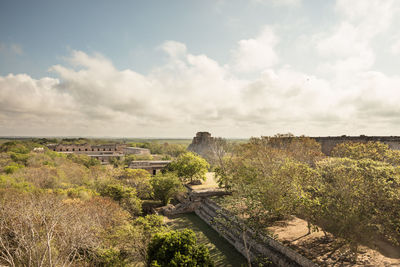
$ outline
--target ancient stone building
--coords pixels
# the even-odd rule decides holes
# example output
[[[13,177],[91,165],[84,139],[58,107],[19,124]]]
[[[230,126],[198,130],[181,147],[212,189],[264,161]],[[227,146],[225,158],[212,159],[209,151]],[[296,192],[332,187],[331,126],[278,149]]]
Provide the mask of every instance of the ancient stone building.
[[[369,142],[380,142],[388,145],[389,148],[395,150],[400,150],[400,136],[367,136],[363,135],[357,136],[349,136],[344,135],[340,136],[336,136],[316,137],[308,137],[315,140],[321,145],[321,151],[326,155],[330,156],[332,151],[335,146],[341,143],[350,142],[366,143]],[[293,136],[282,136],[278,138],[280,138],[283,140],[289,140],[297,137]]]
[[[146,148],[132,147],[126,147],[124,148],[123,149],[123,153],[127,155],[132,155],[130,154],[137,155],[150,155],[150,150]]]
[[[57,152],[64,153],[84,154],[97,159],[101,161],[103,164],[107,164],[111,159],[117,157],[121,158],[128,154],[145,155],[149,155],[150,153],[149,149],[132,147],[128,147],[124,144],[103,144],[99,145],[81,144],[52,144],[47,146],[49,149]]]
[[[313,137],[309,137],[314,139],[321,144],[321,149],[323,153],[329,156],[336,145],[341,143],[348,142],[359,142],[364,143],[372,141],[375,142],[381,142],[388,145],[390,149],[396,150],[400,150],[400,136],[367,136],[363,135],[357,136],[349,136],[343,135],[341,136]],[[189,145],[188,150],[196,153],[204,157],[207,157],[207,155],[210,151],[210,147],[215,140],[209,132],[198,132],[193,139],[191,144]],[[279,138],[286,139],[297,138],[294,136],[280,135]]]
[[[375,142],[380,142],[384,143],[388,145],[390,149],[396,150],[400,150],[400,136],[367,136],[363,135],[357,136],[349,136],[343,135],[343,136],[311,137],[321,144],[321,149],[324,154],[330,155],[334,147],[338,144],[346,142],[359,142],[364,143],[372,141]]]
[[[196,136],[193,139],[191,144],[189,145],[188,150],[196,153],[204,157],[206,157],[210,150],[210,147],[214,139],[209,132],[197,132]]]
[[[143,169],[148,171],[149,172],[153,175],[155,175],[165,168],[171,161],[165,160],[161,160],[159,161],[132,161],[129,166],[129,168],[134,169]]]

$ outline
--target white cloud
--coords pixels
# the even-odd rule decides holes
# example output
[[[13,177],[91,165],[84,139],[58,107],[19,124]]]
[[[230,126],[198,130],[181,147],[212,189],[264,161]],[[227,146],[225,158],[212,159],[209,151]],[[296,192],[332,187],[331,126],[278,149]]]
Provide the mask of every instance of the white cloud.
[[[361,54],[370,53],[371,48],[369,47],[369,43],[360,34],[357,27],[349,23],[345,22],[339,25],[335,28],[331,34],[327,35],[316,44],[316,47],[319,54],[326,58],[332,58],[337,59],[346,58],[356,56]]]
[[[169,56],[174,57],[180,57],[186,54],[187,50],[186,45],[182,43],[174,41],[167,41],[163,43],[163,44],[160,48],[168,54]]]
[[[273,66],[278,63],[279,59],[277,54],[275,48],[279,40],[271,27],[266,26],[256,38],[250,39],[242,40],[238,42],[238,46],[232,53],[234,62],[233,65],[234,69],[241,72],[250,72],[259,71],[267,68]]]
[[[219,135],[228,136],[245,136],[290,131],[314,135],[320,132],[338,134],[363,130],[369,121],[383,126],[398,125],[400,110],[397,104],[400,100],[400,78],[396,76],[390,77],[380,72],[366,71],[357,71],[351,78],[327,80],[314,75],[298,71],[288,66],[280,68],[267,68],[254,79],[248,80],[240,79],[231,72],[231,66],[223,66],[205,55],[196,55],[189,53],[183,44],[167,42],[161,47],[167,47],[170,57],[166,64],[154,69],[146,76],[131,70],[119,70],[114,67],[111,61],[98,54],[89,55],[81,51],[73,51],[67,61],[70,65],[55,65],[51,69],[60,79],[49,78],[35,79],[23,74],[0,77],[0,131],[4,134],[77,135],[149,136],[151,132],[156,136],[189,136],[200,129],[210,130]]]
[[[400,39],[397,40],[391,45],[390,50],[392,54],[396,55],[400,55]]]
[[[360,32],[365,35],[366,38],[376,35],[376,34],[385,30],[389,27],[393,18],[398,10],[398,1],[390,0],[354,0],[350,1],[346,0],[336,0],[336,9],[339,14],[342,15],[345,20],[353,24],[358,26]]]
[[[270,26],[265,26],[257,36],[240,41],[231,52],[232,57],[225,66],[205,54],[192,54],[185,44],[175,41],[166,41],[158,48],[167,54],[165,63],[152,69],[145,75],[131,69],[121,70],[115,67],[112,61],[100,54],[88,54],[82,51],[72,51],[64,63],[49,68],[59,79],[49,78],[36,79],[23,74],[0,77],[0,132],[4,134],[77,135],[162,136],[190,136],[199,130],[208,130],[217,135],[230,137],[264,135],[290,131],[299,134],[317,135],[354,134],[395,134],[400,131],[400,107],[400,76],[387,74],[375,69],[375,60],[380,55],[372,43],[389,30],[395,17],[397,1],[347,1],[337,0],[336,10],[339,20],[326,30],[311,33],[311,37],[305,36],[304,40],[314,53],[317,68],[309,73],[299,70],[285,62],[280,45],[286,41],[284,34],[275,30]],[[396,40],[391,46],[391,52],[400,54],[400,41]]]
[[[319,70],[326,74],[340,76],[340,79],[347,79],[348,77],[343,78],[343,76],[354,76],[354,73],[371,69],[374,65],[376,56],[372,44],[376,37],[388,30],[398,9],[398,3],[392,0],[372,0],[368,1],[360,0],[349,1],[345,0],[337,0],[335,9],[341,19],[330,31],[322,34],[318,33],[314,35],[315,46],[320,56],[326,59],[319,65]]]

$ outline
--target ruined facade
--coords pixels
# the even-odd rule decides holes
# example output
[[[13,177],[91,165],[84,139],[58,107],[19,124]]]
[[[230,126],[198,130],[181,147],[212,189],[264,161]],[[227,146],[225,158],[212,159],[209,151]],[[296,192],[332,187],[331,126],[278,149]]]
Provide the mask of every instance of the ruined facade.
[[[308,137],[315,140],[321,145],[321,150],[325,155],[330,156],[334,147],[340,143],[351,142],[363,143],[372,142],[380,142],[388,145],[389,148],[395,150],[400,150],[400,136],[367,136],[363,135],[357,136],[349,136],[344,135],[340,136],[336,136],[316,137]],[[290,140],[297,137],[293,136],[288,137],[284,136],[282,137],[277,137],[283,140]]]
[[[161,160],[157,161],[133,161],[129,164],[129,168],[132,169],[142,169],[147,170],[150,174],[155,175],[165,168],[171,161],[167,160]]]
[[[390,149],[396,150],[400,150],[400,136],[367,136],[363,135],[357,136],[349,136],[344,135],[340,136],[314,137],[309,137],[320,143],[322,152],[327,155],[330,156],[333,149],[336,145],[341,143],[348,142],[359,142],[363,143],[370,142],[380,142],[388,145]],[[206,158],[208,153],[210,152],[210,148],[215,139],[211,135],[209,132],[198,132],[193,139],[191,144],[189,145],[188,150],[196,153]],[[281,135],[277,138],[288,139],[295,138],[297,137],[291,136]]]
[[[204,157],[206,157],[210,150],[210,147],[214,139],[209,132],[197,132],[196,136],[193,139],[191,144],[189,145],[188,150],[196,153]]]
[[[338,136],[330,137],[332,136],[324,137],[311,137],[321,144],[321,149],[323,153],[329,156],[336,145],[341,143],[348,142],[359,142],[363,143],[370,142],[380,142],[388,145],[390,149],[396,150],[400,150],[400,136],[367,136],[363,135],[357,136],[348,136],[344,135],[342,136]]]
[[[97,159],[101,161],[103,164],[107,164],[111,158],[122,157],[129,154],[142,155],[149,155],[150,153],[149,149],[132,147],[128,147],[124,144],[103,144],[99,145],[81,144],[52,144],[47,146],[50,150],[62,153],[84,154]]]

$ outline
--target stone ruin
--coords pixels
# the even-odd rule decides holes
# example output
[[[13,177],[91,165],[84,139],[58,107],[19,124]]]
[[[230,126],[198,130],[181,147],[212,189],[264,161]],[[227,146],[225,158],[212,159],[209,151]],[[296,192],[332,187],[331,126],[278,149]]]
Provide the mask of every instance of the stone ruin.
[[[197,132],[195,137],[193,139],[191,144],[189,145],[188,150],[196,153],[202,156],[202,157],[206,157],[207,155],[210,151],[210,147],[214,140],[214,137],[211,137],[211,134],[208,132]]]
[[[381,142],[388,145],[389,148],[395,150],[400,150],[400,136],[367,136],[363,135],[357,136],[349,136],[343,135],[341,136],[312,137],[308,137],[315,140],[321,144],[321,149],[324,154],[330,156],[333,149],[336,145],[341,143],[348,142],[359,142],[363,143],[370,142]],[[200,155],[205,158],[209,156],[211,152],[211,147],[215,139],[209,132],[198,132],[193,139],[191,144],[189,145],[188,150],[196,153]],[[281,135],[278,137],[283,139],[281,140],[289,140],[298,137],[287,135]]]

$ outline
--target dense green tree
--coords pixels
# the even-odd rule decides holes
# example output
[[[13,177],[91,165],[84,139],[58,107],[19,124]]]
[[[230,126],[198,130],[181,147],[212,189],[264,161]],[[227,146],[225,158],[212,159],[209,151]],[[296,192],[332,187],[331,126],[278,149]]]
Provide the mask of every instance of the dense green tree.
[[[210,166],[205,159],[188,151],[187,153],[180,155],[175,161],[171,162],[169,168],[177,173],[178,177],[185,182],[190,181],[191,183],[194,179],[201,180],[206,180],[206,174]]]
[[[86,166],[88,168],[92,167],[93,166],[100,165],[101,163],[100,161],[92,157],[82,154],[74,154],[72,153],[67,155],[67,158],[76,163],[79,164]]]
[[[151,178],[151,184],[153,188],[155,198],[162,201],[163,205],[167,205],[171,199],[172,198],[176,196],[178,194],[184,191],[184,187],[183,187],[181,182],[178,178],[175,173],[172,173],[168,172],[164,174],[158,174],[155,176]]]
[[[196,236],[194,232],[187,229],[182,231],[172,231],[165,233],[156,234],[149,243],[148,252],[148,266],[161,266],[165,267],[174,266],[186,266],[190,267],[201,266],[215,266],[210,258],[208,249],[203,245],[197,244]]]
[[[251,209],[252,205],[247,204],[242,206],[250,208],[245,212],[255,218],[259,217],[259,222],[272,221],[285,218],[295,212],[295,208],[301,199],[301,189],[304,181],[314,175],[311,167],[316,159],[320,157],[319,147],[314,142],[307,138],[300,138],[296,139],[292,138],[252,138],[249,143],[238,146],[234,151],[234,155],[225,161],[223,175],[218,173],[219,180],[223,177],[224,181],[219,181],[229,186],[232,192],[232,197],[239,201],[252,199],[252,201],[260,204]],[[313,152],[304,153],[301,155],[294,151],[296,147],[304,151],[310,148]]]
[[[10,142],[6,142],[0,145],[0,152],[11,152],[21,154],[28,154],[31,150],[33,147],[33,145],[31,143],[19,141],[8,141]]]
[[[10,174],[14,173],[15,172],[19,169],[23,168],[24,166],[20,164],[16,163],[15,164],[14,162],[4,167],[4,169],[5,173]]]
[[[57,266],[61,265],[86,266],[136,266],[145,263],[147,255],[147,244],[154,233],[165,230],[160,217],[156,216],[140,217],[141,209],[141,201],[136,194],[151,194],[150,174],[142,170],[125,170],[120,167],[115,168],[107,165],[101,165],[84,155],[68,155],[47,150],[42,153],[29,152],[36,145],[27,141],[16,141],[0,147],[0,265],[13,266]]]
[[[151,155],[126,155],[124,158],[123,163],[127,168],[132,161],[148,160],[152,160],[155,158]]]
[[[389,164],[368,159],[354,160],[346,158],[331,158],[318,163],[317,170],[320,176],[315,197],[318,204],[316,207],[319,212],[316,223],[325,230],[345,239],[352,245],[355,252],[359,243],[368,243],[380,233],[396,243],[400,238],[400,222],[399,218],[400,212],[400,169]]]
[[[141,200],[137,197],[135,188],[130,187],[128,186],[124,186],[120,184],[114,183],[111,180],[111,183],[107,183],[100,186],[99,191],[102,196],[109,197],[115,201],[117,201],[124,208],[128,211],[133,215],[138,215],[141,211]]]
[[[153,193],[152,187],[150,182],[151,176],[149,172],[145,170],[141,169],[131,169],[127,168],[122,171],[120,176],[118,178],[125,184],[132,187],[136,188],[137,194],[139,198],[144,199],[148,199],[152,197]]]
[[[185,153],[186,151],[187,145],[181,144],[171,144],[166,142],[162,144],[156,141],[151,141],[153,142],[134,143],[130,143],[131,146],[145,148],[149,149],[151,154],[168,155],[172,157],[177,157],[181,154]]]
[[[380,142],[368,142],[364,143],[358,142],[345,142],[339,144],[335,146],[331,153],[333,157],[340,157],[345,158],[345,157],[357,160],[362,159],[369,159],[377,161],[381,161],[389,163],[393,165],[400,165],[400,151],[396,150],[391,150],[388,145]]]

